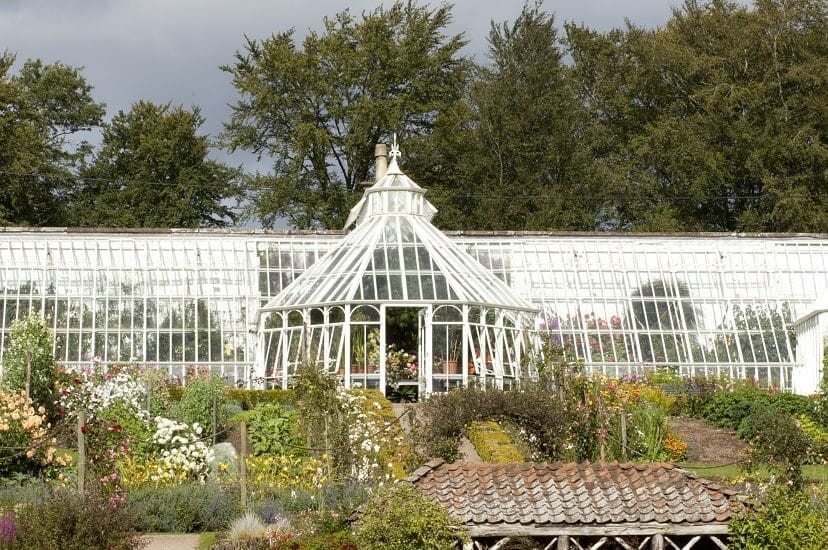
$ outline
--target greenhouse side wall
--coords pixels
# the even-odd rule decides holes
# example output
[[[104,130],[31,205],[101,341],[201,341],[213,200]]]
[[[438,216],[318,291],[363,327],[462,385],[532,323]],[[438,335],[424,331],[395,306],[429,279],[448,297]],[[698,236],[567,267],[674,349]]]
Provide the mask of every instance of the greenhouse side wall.
[[[790,389],[796,361],[793,321],[828,289],[828,235],[678,235],[490,233],[461,232],[449,234],[506,283],[541,310],[536,327],[543,343],[563,348],[570,358],[609,376],[655,367],[668,368],[682,375],[732,375]],[[55,356],[66,366],[136,362],[165,369],[180,378],[198,369],[207,369],[239,382],[247,380],[257,364],[257,309],[336,244],[342,232],[276,232],[239,230],[77,231],[58,229],[36,230],[8,228],[0,232],[0,361],[14,320],[32,313],[45,316],[55,336]]]

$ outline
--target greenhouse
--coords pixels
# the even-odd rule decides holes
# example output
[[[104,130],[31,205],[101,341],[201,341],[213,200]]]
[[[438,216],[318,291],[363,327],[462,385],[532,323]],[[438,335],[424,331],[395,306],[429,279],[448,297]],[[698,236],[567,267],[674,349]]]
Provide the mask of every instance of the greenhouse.
[[[356,386],[380,388],[410,384],[429,393],[468,383],[469,375],[502,388],[521,378],[538,310],[429,222],[437,210],[424,198],[425,191],[400,171],[397,161],[400,151],[394,144],[387,172],[380,163],[377,182],[366,190],[363,199],[353,208],[347,224],[355,223],[357,227],[330,252],[291,283],[262,308],[262,342],[266,377],[287,388],[298,364],[310,362],[342,376],[346,387]],[[406,353],[401,341],[392,341],[394,332],[416,353]],[[404,322],[405,313],[417,324]]]
[[[183,379],[195,369],[209,369],[241,385],[287,385],[297,361],[314,361],[349,384],[384,388],[384,381],[423,392],[439,391],[474,380],[503,387],[528,374],[528,354],[542,343],[558,346],[587,369],[619,377],[630,371],[668,368],[682,375],[729,375],[803,393],[815,392],[820,379],[828,324],[828,234],[765,235],[496,232],[440,232],[429,221],[434,213],[426,192],[402,173],[395,153],[387,174],[368,189],[351,216],[352,231],[184,230],[105,230],[0,228],[0,361],[14,321],[32,313],[48,318],[57,359],[67,367],[132,362],[153,365]]]

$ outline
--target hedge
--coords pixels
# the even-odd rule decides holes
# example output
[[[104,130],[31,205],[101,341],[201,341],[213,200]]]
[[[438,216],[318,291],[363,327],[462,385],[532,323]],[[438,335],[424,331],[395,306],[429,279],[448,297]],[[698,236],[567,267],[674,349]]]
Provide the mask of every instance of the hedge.
[[[526,459],[514,446],[509,437],[495,421],[474,421],[467,427],[467,436],[484,462],[491,463],[503,463],[522,462]]]

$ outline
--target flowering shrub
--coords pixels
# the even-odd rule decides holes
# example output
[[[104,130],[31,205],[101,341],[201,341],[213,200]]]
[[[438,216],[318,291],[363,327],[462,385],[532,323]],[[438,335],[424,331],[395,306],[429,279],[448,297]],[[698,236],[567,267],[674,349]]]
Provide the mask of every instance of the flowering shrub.
[[[31,400],[25,396],[25,392],[7,393],[0,391],[0,448],[0,475],[5,476],[15,473],[34,474],[51,465],[62,466],[72,461],[70,457],[56,454],[55,445],[56,441],[50,434],[51,425],[46,421],[46,409],[41,405],[36,411]]]
[[[378,392],[369,390],[345,390],[337,379],[324,373],[313,365],[303,365],[298,368],[296,390],[300,426],[306,437],[309,446],[318,457],[324,453],[328,457],[334,479],[340,480],[349,479],[380,482],[390,478],[403,470],[401,452],[405,445],[399,426],[387,418],[382,402],[388,403]]]
[[[132,374],[127,372],[109,372],[104,374],[88,373],[77,373],[71,379],[71,385],[61,388],[59,402],[62,409],[68,414],[75,415],[81,410],[86,410],[87,420],[91,420],[100,412],[116,404],[123,405],[135,415],[150,418],[145,409],[147,391],[146,386]]]
[[[403,350],[397,350],[395,344],[388,345],[386,360],[386,382],[392,387],[396,387],[401,380],[413,380],[417,378],[418,370],[418,366],[416,362],[416,356],[408,353]]]
[[[347,391],[339,385],[335,395],[342,413],[347,435],[347,442],[351,455],[349,477],[361,481],[390,479],[392,472],[401,472],[402,466],[398,461],[397,451],[404,443],[402,434],[398,431],[391,429],[385,417],[381,414],[382,406],[377,400],[369,400],[367,391]]]
[[[10,392],[25,391],[26,387],[27,372],[30,366],[30,396],[36,405],[44,407],[50,413],[54,402],[53,392],[56,375],[56,364],[52,351],[53,337],[42,319],[36,316],[30,316],[11,325],[10,337],[3,359],[3,387]]]
[[[155,452],[149,456],[125,456],[119,461],[118,468],[127,487],[133,488],[151,484],[157,487],[181,483],[188,480],[205,481],[213,451],[200,439],[202,428],[196,424],[191,426],[177,421],[157,416],[154,420],[156,428],[149,441],[154,445]]]
[[[245,463],[247,467],[248,480],[251,496],[255,499],[263,499],[280,489],[303,490],[319,490],[328,479],[327,471],[328,457],[314,458],[280,455],[272,456],[248,457]]]

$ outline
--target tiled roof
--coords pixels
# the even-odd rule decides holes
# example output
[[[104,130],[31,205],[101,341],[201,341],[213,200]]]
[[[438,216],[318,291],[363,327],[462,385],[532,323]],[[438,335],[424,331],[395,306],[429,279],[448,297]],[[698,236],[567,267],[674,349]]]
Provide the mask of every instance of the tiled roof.
[[[414,472],[408,479],[428,498],[443,505],[451,515],[469,525],[513,524],[532,525],[647,523],[720,523],[729,521],[742,506],[734,493],[670,464],[596,463],[516,463],[512,464],[446,463],[435,459]]]

